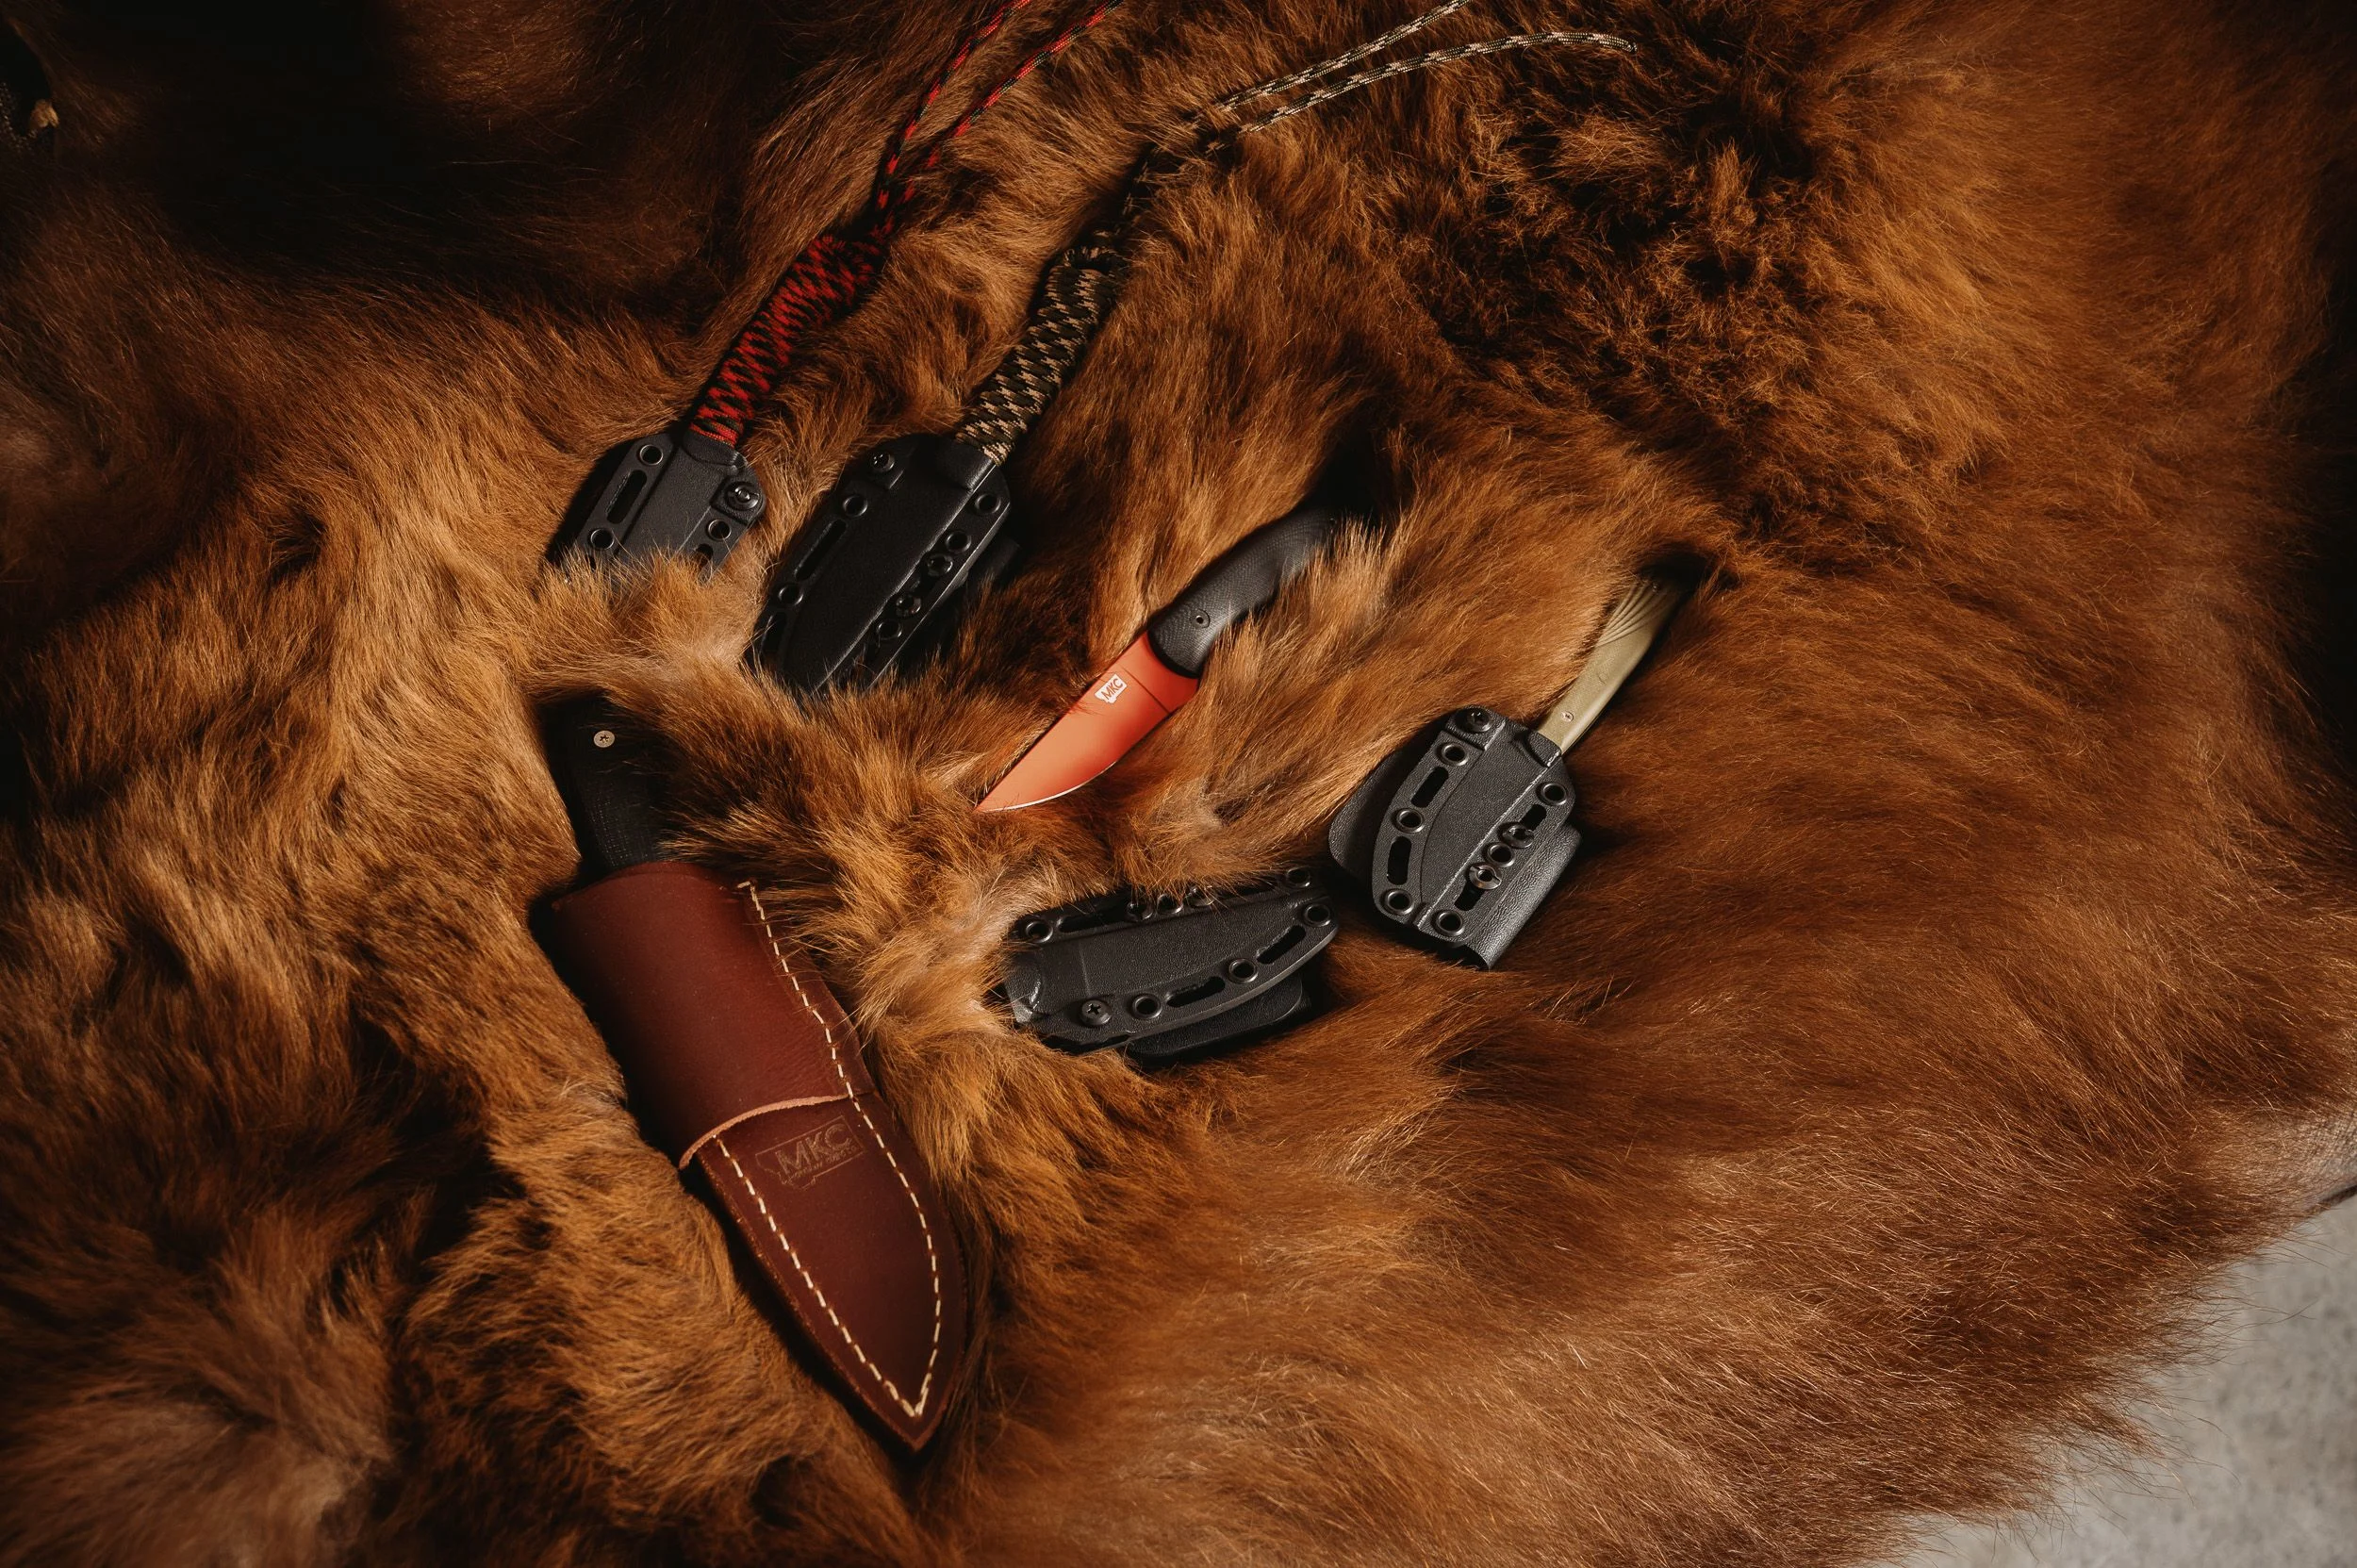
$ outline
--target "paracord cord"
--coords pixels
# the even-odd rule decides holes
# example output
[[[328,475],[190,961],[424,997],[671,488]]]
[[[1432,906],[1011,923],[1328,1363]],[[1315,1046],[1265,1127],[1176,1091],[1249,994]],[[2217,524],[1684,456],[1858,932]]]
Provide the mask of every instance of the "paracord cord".
[[[1155,193],[1198,158],[1241,138],[1382,81],[1438,66],[1515,50],[1552,45],[1581,45],[1636,54],[1629,41],[1600,32],[1562,31],[1510,35],[1432,51],[1360,71],[1247,120],[1221,125],[1216,117],[1334,74],[1464,8],[1471,0],[1444,0],[1443,4],[1348,50],[1298,71],[1225,95],[1190,119],[1191,146],[1155,148],[1127,184],[1117,214],[1084,232],[1047,272],[1022,335],[1009,354],[976,390],[953,436],[1002,464],[1049,404],[1083,355],[1118,296],[1129,233]]]
[[[947,143],[962,136],[1009,91],[1118,8],[1123,0],[1102,0],[1034,52],[928,144],[924,155],[903,173],[915,134],[931,105],[973,54],[1031,0],[1004,0],[966,36],[931,81],[883,155],[869,196],[853,218],[817,237],[793,263],[716,367],[685,419],[688,429],[733,447],[738,444],[756,406],[775,389],[803,335],[841,319],[863,298],[878,274],[914,179],[933,166]]]

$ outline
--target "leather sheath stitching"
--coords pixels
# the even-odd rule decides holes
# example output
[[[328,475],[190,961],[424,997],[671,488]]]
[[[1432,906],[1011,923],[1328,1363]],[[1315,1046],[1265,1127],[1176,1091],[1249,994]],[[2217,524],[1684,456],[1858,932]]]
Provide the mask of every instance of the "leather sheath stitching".
[[[849,1079],[841,1055],[841,1046],[827,1019],[809,997],[773,929],[772,923],[755,885],[749,881],[737,884],[752,907],[777,963],[801,1004],[818,1025],[829,1047],[831,1065],[864,1126],[899,1181],[916,1217],[926,1246],[932,1297],[931,1344],[915,1404],[869,1359],[854,1334],[835,1312],[754,1186],[719,1136],[712,1140],[754,1200],[761,1214],[805,1285],[860,1362],[911,1419],[920,1419],[928,1403],[941,1346],[944,1307],[938,1254],[926,1212],[909,1178],[884,1140]]]

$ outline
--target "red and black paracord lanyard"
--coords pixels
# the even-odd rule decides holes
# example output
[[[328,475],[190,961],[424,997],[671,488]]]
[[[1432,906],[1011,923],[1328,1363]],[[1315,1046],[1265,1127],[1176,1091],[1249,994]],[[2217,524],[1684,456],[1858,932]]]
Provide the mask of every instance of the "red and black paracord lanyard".
[[[1013,89],[1119,8],[1124,0],[1100,0],[1039,46],[918,152],[915,140],[931,108],[978,51],[1032,0],[1002,0],[963,40],[928,84],[883,152],[870,193],[853,215],[816,238],[788,268],[718,362],[694,404],[677,425],[624,442],[606,456],[552,549],[555,558],[616,562],[689,555],[715,570],[766,507],[766,496],[738,448],[747,425],[784,375],[804,338],[839,321],[860,303],[879,276],[915,180]]]

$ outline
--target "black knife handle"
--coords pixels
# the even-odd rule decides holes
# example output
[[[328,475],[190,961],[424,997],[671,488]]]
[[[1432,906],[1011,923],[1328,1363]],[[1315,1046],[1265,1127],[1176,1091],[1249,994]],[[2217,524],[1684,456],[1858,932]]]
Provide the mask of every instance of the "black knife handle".
[[[602,696],[572,700],[545,711],[543,724],[552,774],[566,805],[584,863],[582,881],[590,883],[628,867],[662,858],[653,782],[641,764],[632,734],[612,703]]]
[[[1172,670],[1191,678],[1199,675],[1216,640],[1232,623],[1270,602],[1324,547],[1341,515],[1342,505],[1331,486],[1323,485],[1290,513],[1245,536],[1193,580],[1178,597],[1150,619],[1146,629],[1150,650]]]

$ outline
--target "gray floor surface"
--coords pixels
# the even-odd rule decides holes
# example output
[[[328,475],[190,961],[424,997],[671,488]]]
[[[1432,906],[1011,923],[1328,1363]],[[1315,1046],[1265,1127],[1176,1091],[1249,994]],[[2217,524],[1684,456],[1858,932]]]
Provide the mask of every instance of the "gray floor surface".
[[[2230,1289],[2214,1361],[2182,1369],[2162,1382],[2151,1424],[2165,1458],[2130,1471],[2093,1476],[2072,1488],[2050,1513],[1992,1527],[1955,1527],[1903,1568],[2357,1568],[2357,1199],[2315,1218],[2272,1252],[2242,1268]]]

